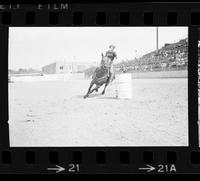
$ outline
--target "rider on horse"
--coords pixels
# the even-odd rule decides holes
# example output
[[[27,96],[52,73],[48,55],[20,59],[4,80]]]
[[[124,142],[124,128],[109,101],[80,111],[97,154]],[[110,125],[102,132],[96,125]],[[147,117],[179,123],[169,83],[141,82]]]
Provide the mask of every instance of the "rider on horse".
[[[97,92],[100,87],[105,84],[105,86],[102,92],[102,94],[104,94],[107,86],[113,81],[115,77],[113,69],[113,60],[118,57],[114,51],[115,46],[114,45],[110,45],[109,48],[108,52],[107,50],[105,57],[102,52],[102,58],[100,67],[98,67],[96,68],[92,77],[92,81],[91,82],[88,90],[84,98],[87,98],[91,93],[95,91]],[[93,85],[96,85],[96,87],[92,89]]]
[[[110,76],[114,73],[113,66],[113,62],[116,57],[117,59],[117,55],[115,51],[114,52],[115,46],[116,45],[110,45],[109,48],[109,50],[107,51],[105,56],[109,59],[110,69],[110,71],[109,76]]]

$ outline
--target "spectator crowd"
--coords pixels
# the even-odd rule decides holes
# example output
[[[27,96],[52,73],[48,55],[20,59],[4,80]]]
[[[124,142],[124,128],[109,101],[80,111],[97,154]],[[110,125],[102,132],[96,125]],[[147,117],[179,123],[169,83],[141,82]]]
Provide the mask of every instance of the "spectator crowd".
[[[162,48],[157,51],[154,51],[147,54],[139,58],[136,58],[132,60],[123,61],[119,63],[114,65],[116,71],[121,72],[125,72],[146,71],[155,71],[176,70],[182,70],[187,69],[188,63],[188,41],[187,39],[183,39],[176,43],[170,44],[165,44]]]
[[[116,63],[114,64],[114,68],[115,72],[119,73],[134,72],[141,72],[158,71],[187,70],[188,64],[188,39],[186,38],[175,43],[167,44],[166,44],[161,48],[155,51],[149,53],[139,58],[135,58],[131,60],[121,61],[120,63]],[[85,76],[87,77],[91,77],[96,68],[97,67],[92,67],[86,70],[85,71]]]

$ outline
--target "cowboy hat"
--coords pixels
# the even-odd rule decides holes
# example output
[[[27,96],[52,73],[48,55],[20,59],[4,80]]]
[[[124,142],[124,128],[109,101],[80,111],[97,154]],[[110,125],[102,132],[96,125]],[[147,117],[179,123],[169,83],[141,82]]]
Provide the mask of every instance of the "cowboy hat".
[[[116,46],[112,44],[108,47],[110,48],[112,47],[115,48]]]

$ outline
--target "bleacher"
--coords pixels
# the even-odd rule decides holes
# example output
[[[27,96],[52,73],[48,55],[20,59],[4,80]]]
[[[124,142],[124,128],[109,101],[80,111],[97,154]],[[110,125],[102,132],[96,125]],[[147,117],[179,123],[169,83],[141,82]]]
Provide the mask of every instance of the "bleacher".
[[[123,73],[130,72],[128,73],[135,72],[151,72],[166,71],[170,71],[187,70],[188,64],[188,39],[186,38],[175,43],[167,44],[166,44],[161,48],[157,51],[153,51],[147,54],[146,54],[139,58],[137,58],[130,60],[123,61],[119,63],[115,63],[114,66],[115,72],[118,73],[125,72]],[[96,67],[91,67],[86,70],[85,69],[85,74],[86,78],[87,78],[91,77]]]
[[[147,54],[137,59],[125,61],[114,65],[116,70],[120,72],[122,71],[125,72],[146,71],[157,71],[178,70],[186,70],[188,65],[188,44],[187,39],[183,39],[176,43],[169,44],[165,44],[162,48],[157,51],[154,51]]]

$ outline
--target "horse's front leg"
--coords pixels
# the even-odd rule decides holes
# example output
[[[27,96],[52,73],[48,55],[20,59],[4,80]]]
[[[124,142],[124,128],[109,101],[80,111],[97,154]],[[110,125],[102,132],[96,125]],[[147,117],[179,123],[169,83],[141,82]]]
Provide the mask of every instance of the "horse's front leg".
[[[83,97],[86,98],[87,98],[91,92],[91,89],[94,84],[93,80],[90,84],[90,86],[89,86],[87,94]]]
[[[95,90],[97,93],[100,86],[98,85],[96,85],[96,87],[92,89],[89,93],[90,94],[94,92]]]

